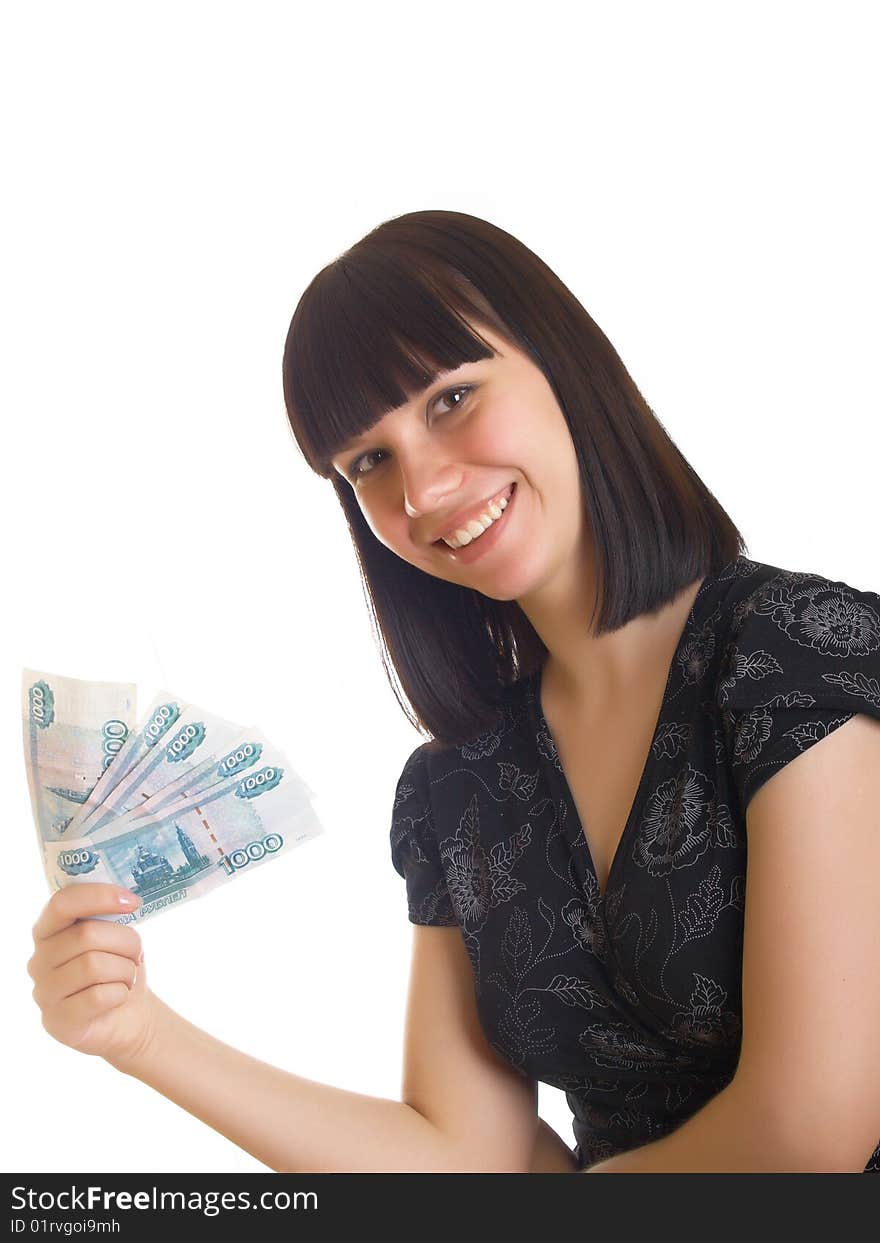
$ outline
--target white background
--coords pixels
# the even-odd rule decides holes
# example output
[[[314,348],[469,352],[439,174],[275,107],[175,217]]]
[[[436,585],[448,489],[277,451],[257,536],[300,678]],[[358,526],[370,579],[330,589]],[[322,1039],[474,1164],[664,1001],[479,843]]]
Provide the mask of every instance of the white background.
[[[421,739],[401,714],[374,647],[352,549],[332,489],[304,466],[286,425],[279,374],[284,337],[298,298],[313,274],[385,218],[428,207],[469,211],[511,231],[551,265],[607,333],[670,435],[740,526],[756,559],[877,590],[877,312],[876,47],[869,35],[870,3],[700,3],[359,5],[92,3],[8,5],[2,29],[2,490],[6,600],[2,674],[5,809],[2,986],[5,1121],[0,1164],[5,1171],[249,1171],[266,1167],[152,1090],[56,1043],[43,1031],[26,970],[33,923],[46,899],[23,768],[19,711],[20,667],[137,683],[143,707],[161,687],[235,720],[257,721],[319,793],[324,836],[229,887],[142,925],[150,986],[178,1011],[223,1040],[288,1071],[356,1092],[398,1098],[410,938],[403,882],[391,866],[387,834],[401,763]],[[540,1112],[572,1144],[570,1115],[561,1092],[541,1086]]]

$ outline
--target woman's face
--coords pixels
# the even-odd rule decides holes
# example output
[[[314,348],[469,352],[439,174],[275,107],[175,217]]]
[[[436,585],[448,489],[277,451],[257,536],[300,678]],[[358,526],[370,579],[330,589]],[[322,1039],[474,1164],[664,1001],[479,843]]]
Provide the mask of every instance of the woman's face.
[[[498,355],[448,372],[411,402],[387,413],[375,426],[334,455],[332,466],[350,482],[362,512],[376,538],[399,556],[428,574],[473,588],[496,600],[521,599],[554,579],[556,572],[581,550],[584,538],[584,517],[577,460],[568,427],[548,381],[529,356],[482,326],[477,327]],[[456,551],[440,537],[463,531],[481,533]],[[490,505],[510,492],[506,509]]]

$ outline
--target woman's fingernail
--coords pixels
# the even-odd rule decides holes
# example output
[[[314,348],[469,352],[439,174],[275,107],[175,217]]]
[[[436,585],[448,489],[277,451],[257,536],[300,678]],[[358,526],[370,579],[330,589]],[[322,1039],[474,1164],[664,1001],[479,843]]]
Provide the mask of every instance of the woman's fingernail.
[[[129,892],[128,892],[118,894],[118,900],[121,905],[129,908],[133,908],[139,904],[140,900],[137,896]]]

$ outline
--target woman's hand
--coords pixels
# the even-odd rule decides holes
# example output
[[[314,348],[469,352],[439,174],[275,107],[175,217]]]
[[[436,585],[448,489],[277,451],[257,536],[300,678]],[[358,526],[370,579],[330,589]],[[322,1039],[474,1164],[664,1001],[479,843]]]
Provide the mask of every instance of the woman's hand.
[[[118,1065],[136,1057],[151,1040],[155,997],[147,987],[140,936],[133,927],[89,917],[135,910],[139,900],[129,890],[106,883],[75,883],[56,892],[46,904],[33,928],[35,950],[26,967],[34,982],[33,997],[42,1012],[42,1026],[57,1041],[83,1053],[100,1056]],[[127,896],[134,904],[123,905],[119,898]]]

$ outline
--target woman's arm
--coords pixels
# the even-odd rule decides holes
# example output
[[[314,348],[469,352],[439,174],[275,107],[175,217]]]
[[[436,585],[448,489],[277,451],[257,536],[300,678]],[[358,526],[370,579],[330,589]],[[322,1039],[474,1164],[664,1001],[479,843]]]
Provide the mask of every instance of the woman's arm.
[[[154,1030],[148,1043],[135,1057],[110,1064],[153,1088],[276,1171],[297,1172],[432,1172],[479,1171],[433,1124],[406,1103],[343,1090],[286,1072],[245,1054],[196,1027],[156,998]],[[554,1129],[540,1118],[529,1173],[576,1173],[575,1156]]]
[[[140,938],[134,928],[95,917],[133,909],[138,899],[120,886],[83,882],[54,893],[33,928],[35,949],[28,966],[45,1030],[62,1043],[85,1054],[103,1057],[109,1065],[145,1083],[274,1170],[297,1172],[528,1172],[538,1138],[535,1085],[497,1057],[480,1029],[469,959],[459,929],[415,927],[401,1100],[385,1099],[347,1091],[291,1074],[233,1048],[182,1018],[148,988]],[[540,1146],[542,1170],[554,1136],[546,1133]],[[560,1140],[557,1136],[552,1168],[558,1169]]]
[[[542,1119],[539,1120],[534,1149],[529,1173],[570,1173],[579,1172],[573,1151],[567,1146],[557,1132]]]
[[[123,1060],[106,1059],[117,1069],[145,1083],[274,1170],[289,1172],[474,1172],[479,1168],[427,1119],[405,1103],[336,1088],[284,1071],[231,1047],[186,1020],[154,995],[152,1030],[140,1049]]]

